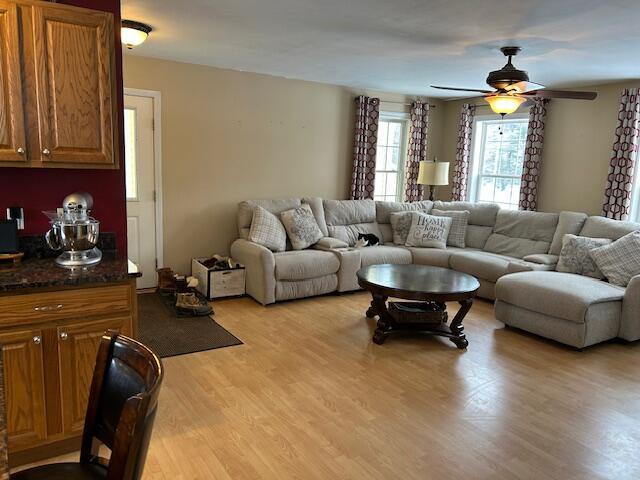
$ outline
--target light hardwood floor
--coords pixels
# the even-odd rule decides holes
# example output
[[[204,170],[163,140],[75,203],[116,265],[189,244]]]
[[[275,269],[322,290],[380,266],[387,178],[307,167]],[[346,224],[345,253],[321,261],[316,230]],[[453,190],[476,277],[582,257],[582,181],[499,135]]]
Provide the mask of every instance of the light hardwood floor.
[[[381,346],[370,343],[374,322],[363,317],[370,300],[366,292],[288,302],[264,308],[248,298],[215,302],[216,320],[242,340],[245,345],[165,359],[166,377],[144,479],[500,479],[640,479],[640,344],[604,344],[579,352],[516,330],[509,330],[494,319],[492,303],[477,300],[465,321],[469,347],[465,353],[445,339],[394,337]]]

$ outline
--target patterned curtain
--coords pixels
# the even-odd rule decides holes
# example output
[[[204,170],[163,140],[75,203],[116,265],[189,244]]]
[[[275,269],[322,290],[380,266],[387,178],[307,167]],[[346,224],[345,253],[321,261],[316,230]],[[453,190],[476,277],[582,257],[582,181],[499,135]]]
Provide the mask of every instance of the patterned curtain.
[[[538,185],[542,163],[542,156],[547,109],[548,99],[535,99],[534,104],[529,111],[529,117],[521,182],[519,204],[519,209],[524,210],[537,211],[538,189]]]
[[[377,138],[380,99],[363,96],[357,96],[356,101],[356,115],[354,148],[353,169],[351,187],[351,199],[373,199],[374,193]]]
[[[410,202],[421,201],[421,196],[420,185],[417,184],[420,161],[426,160],[427,136],[428,128],[429,104],[421,102],[413,102],[411,105],[409,139],[408,150],[405,168],[404,193],[405,201]]]
[[[603,207],[603,216],[614,219],[624,220],[628,218],[631,202],[631,197],[633,186],[635,166],[638,161],[638,154],[640,146],[640,89],[623,89],[619,110],[617,127],[615,133],[612,155],[610,161],[608,177],[607,177]]]
[[[453,179],[452,192],[452,200],[457,201],[462,201],[466,200],[468,182],[470,158],[471,154],[472,130],[476,106],[469,104],[463,104],[460,118]]]

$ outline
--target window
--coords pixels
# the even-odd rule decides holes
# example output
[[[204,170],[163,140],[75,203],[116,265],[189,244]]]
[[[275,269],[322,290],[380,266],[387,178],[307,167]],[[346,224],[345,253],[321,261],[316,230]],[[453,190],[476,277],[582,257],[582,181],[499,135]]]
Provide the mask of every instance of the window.
[[[512,115],[503,120],[498,117],[477,117],[474,129],[472,179],[470,197],[473,201],[497,203],[503,208],[518,209],[519,197],[526,139],[528,122],[527,116]]]
[[[138,196],[137,172],[136,141],[136,110],[131,108],[125,108],[124,113],[124,129],[125,151],[125,174],[126,196],[127,200],[137,200]]]
[[[374,200],[391,201],[402,201],[403,187],[403,174],[407,145],[407,122],[406,118],[382,115],[379,121],[378,130]]]
[[[634,179],[634,183],[632,191],[632,195],[631,200],[632,202],[630,210],[630,220],[636,222],[640,222],[640,178],[637,174]],[[640,161],[640,159],[636,159],[636,162]]]

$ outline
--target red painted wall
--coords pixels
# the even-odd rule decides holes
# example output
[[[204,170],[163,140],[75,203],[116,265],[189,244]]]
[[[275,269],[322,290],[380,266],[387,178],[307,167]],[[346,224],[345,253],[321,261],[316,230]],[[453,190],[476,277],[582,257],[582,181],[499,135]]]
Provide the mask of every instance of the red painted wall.
[[[126,253],[126,211],[124,167],[122,52],[120,41],[120,0],[59,0],[62,3],[114,13],[117,93],[118,112],[117,119],[120,135],[120,169],[115,171],[56,169],[0,168],[0,218],[5,218],[7,207],[17,205],[23,207],[25,212],[25,229],[20,234],[43,234],[49,227],[48,220],[40,211],[58,208],[66,195],[75,191],[87,191],[94,196],[94,207],[93,216],[101,222],[101,231],[115,232],[118,251]]]

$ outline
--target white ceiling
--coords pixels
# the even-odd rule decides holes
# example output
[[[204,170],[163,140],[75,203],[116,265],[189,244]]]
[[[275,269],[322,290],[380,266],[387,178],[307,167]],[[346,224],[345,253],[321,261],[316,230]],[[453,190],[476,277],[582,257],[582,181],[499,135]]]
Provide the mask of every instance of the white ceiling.
[[[122,0],[122,17],[149,23],[154,29],[147,41],[129,54],[153,57],[356,87],[431,96],[452,97],[449,93],[428,88],[430,84],[483,88],[487,71],[500,68],[505,62],[497,47],[509,44],[521,45],[524,50],[514,63],[529,72],[532,81],[554,87],[585,85],[640,77],[640,0],[287,0]]]

